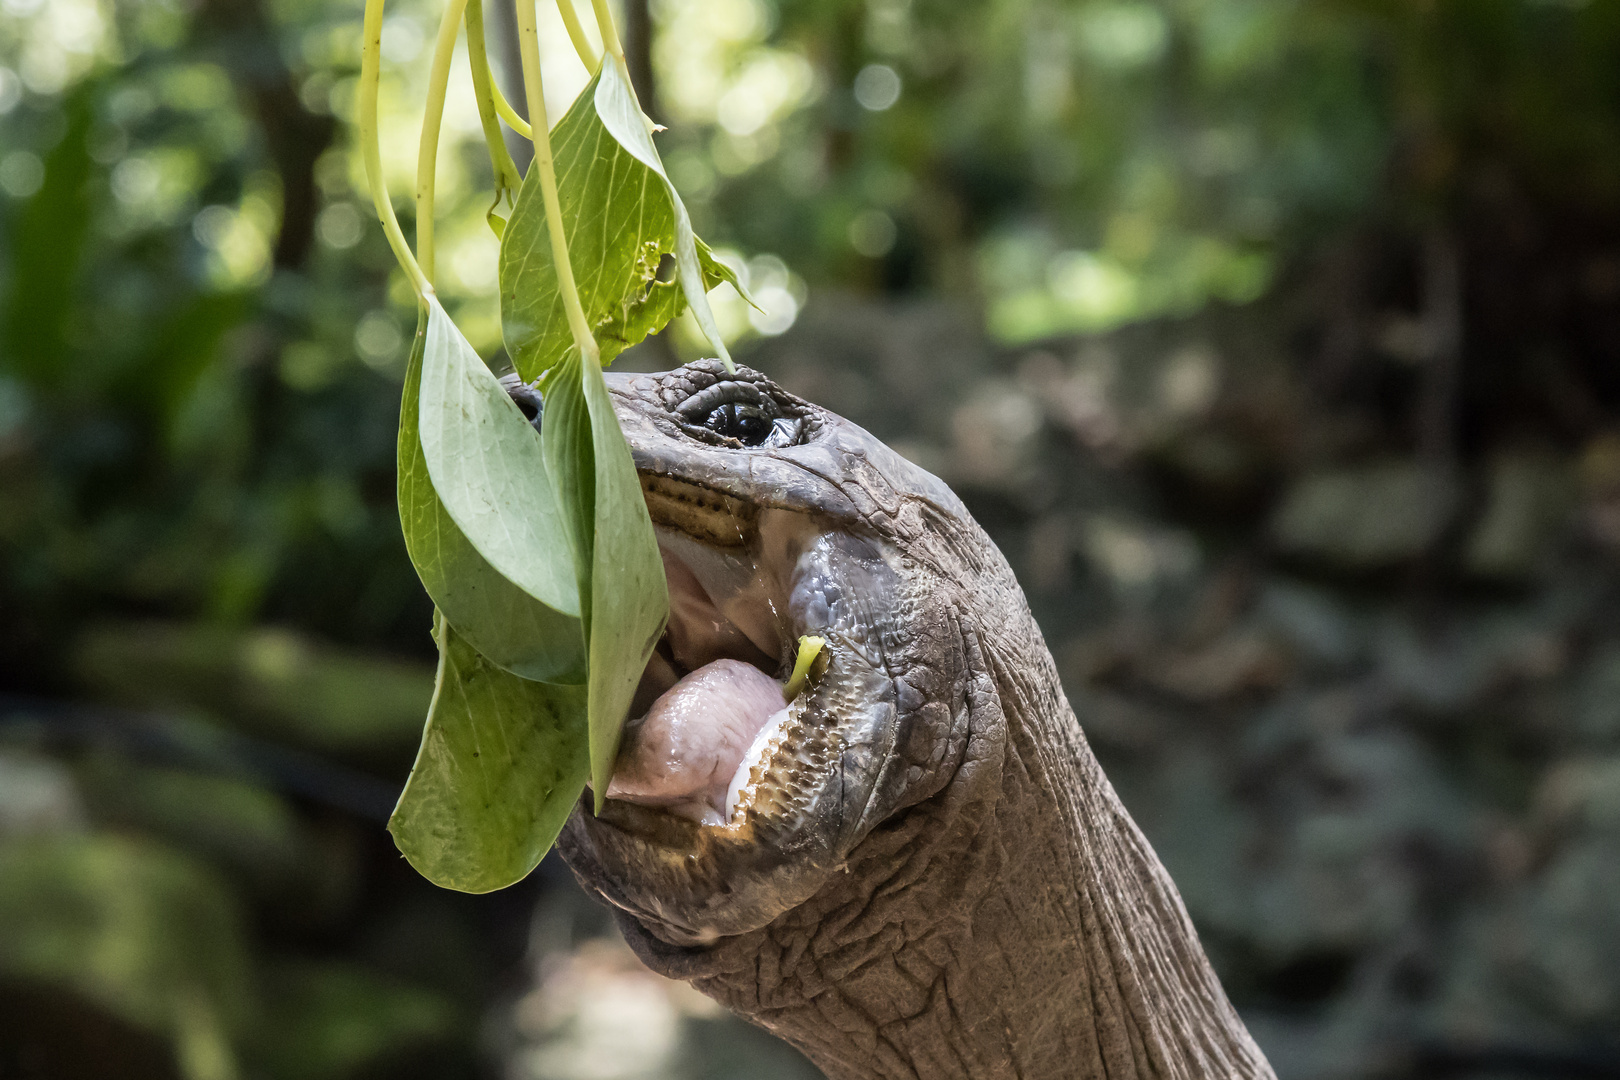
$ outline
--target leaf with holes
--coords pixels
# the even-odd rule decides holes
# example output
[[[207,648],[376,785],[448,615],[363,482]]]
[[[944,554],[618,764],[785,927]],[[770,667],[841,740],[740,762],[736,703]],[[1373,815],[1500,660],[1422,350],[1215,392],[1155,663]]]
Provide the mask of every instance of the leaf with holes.
[[[609,57],[604,60],[593,94],[596,115],[621,147],[659,177],[669,198],[674,216],[674,253],[676,260],[676,277],[699,325],[729,369],[731,361],[706,299],[705,265],[687,212],[677,190],[667,175],[632,87],[626,63],[621,57]],[[726,278],[746,297],[746,292],[733,275]]]
[[[733,272],[692,235],[689,221],[665,175],[623,145],[603,119],[602,101],[622,111],[616,62],[609,61],[551,132],[561,210],[580,300],[604,366],[625,349],[662,329],[697,296],[701,317],[712,326],[704,291],[726,280],[740,287]],[[503,331],[507,347],[521,376],[530,382],[557,362],[573,345],[553,262],[538,173],[531,167],[502,238],[500,272]],[[660,273],[673,263],[674,276]]]

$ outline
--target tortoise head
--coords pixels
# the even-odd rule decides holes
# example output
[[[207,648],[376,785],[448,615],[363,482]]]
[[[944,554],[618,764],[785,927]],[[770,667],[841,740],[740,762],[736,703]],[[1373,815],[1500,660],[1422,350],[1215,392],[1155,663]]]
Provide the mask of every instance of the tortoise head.
[[[756,371],[703,361],[661,374],[608,376],[616,410],[630,444],[666,566],[672,617],[642,680],[604,811],[596,817],[583,799],[559,838],[560,851],[578,876],[646,932],[671,945],[701,945],[764,926],[816,893],[876,827],[946,786],[962,758],[966,669],[956,610],[980,533],[949,488],[855,425],[792,395]],[[807,635],[826,640],[803,692],[787,703],[780,690]]]

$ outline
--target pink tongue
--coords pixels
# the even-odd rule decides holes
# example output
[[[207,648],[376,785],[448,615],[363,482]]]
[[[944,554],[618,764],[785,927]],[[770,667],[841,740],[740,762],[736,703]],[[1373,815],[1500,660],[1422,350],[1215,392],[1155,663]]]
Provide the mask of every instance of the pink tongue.
[[[723,824],[729,785],[755,737],[773,715],[785,708],[781,683],[746,662],[722,658],[693,671],[655,701],[642,721],[630,721],[607,793],[609,797],[661,808],[702,823]]]

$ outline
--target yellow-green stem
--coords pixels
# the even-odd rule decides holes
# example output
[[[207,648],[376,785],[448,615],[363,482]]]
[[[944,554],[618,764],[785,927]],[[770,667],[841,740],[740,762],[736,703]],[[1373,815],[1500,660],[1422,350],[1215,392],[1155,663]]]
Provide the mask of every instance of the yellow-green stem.
[[[574,5],[574,0],[557,0],[557,6],[574,49],[588,72],[594,74],[600,61],[594,49],[586,36]]]
[[[431,283],[435,270],[434,203],[437,153],[448,82],[449,69],[458,30],[468,0],[449,0],[443,13],[430,69],[424,118],[420,136],[416,188],[416,254],[424,277]]]
[[[499,116],[521,137],[525,139],[532,139],[531,125],[517,113],[501,92],[499,87],[492,84],[492,89],[494,100]]]
[[[515,0],[521,59],[533,138],[535,168],[540,180],[548,232],[561,296],[572,335],[584,363],[599,364],[599,350],[584,315],[570,261],[562,217],[541,78],[535,4],[535,0]]]
[[[493,81],[488,61],[481,0],[467,0],[465,15],[472,82],[481,123],[491,158],[498,198],[504,192],[516,193],[522,182],[500,129]]]
[[[363,25],[362,63],[357,110],[357,126],[369,188],[379,220],[396,258],[409,277],[419,297],[424,300],[434,292],[416,261],[405,239],[387,191],[381,165],[378,111],[380,76],[380,43],[385,0],[366,0]]]
[[[804,688],[807,682],[813,665],[826,645],[825,639],[818,636],[802,636],[799,641],[796,663],[790,678],[783,688],[784,701],[792,702]]]
[[[607,5],[607,0],[592,0],[597,25],[606,51],[618,61],[624,62],[625,56],[611,13]],[[560,0],[560,2],[566,3],[570,0]]]

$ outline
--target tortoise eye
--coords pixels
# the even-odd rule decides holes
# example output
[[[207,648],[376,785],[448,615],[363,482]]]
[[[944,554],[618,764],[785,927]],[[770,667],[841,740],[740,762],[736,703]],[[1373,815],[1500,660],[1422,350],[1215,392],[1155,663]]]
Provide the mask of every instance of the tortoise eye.
[[[509,373],[500,377],[500,383],[525,418],[537,431],[541,428],[544,406],[541,394],[534,388],[524,383],[516,373]]]
[[[709,386],[690,397],[675,410],[687,430],[701,429],[721,439],[748,447],[783,447],[798,444],[804,424],[800,418],[783,416],[780,404],[757,385],[741,381],[725,381]]]
[[[761,446],[770,438],[774,427],[774,418],[758,405],[738,402],[728,402],[715,407],[703,418],[703,426],[724,437],[735,439],[747,446]]]

